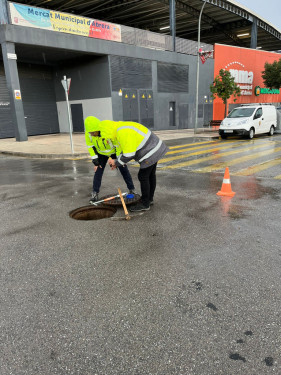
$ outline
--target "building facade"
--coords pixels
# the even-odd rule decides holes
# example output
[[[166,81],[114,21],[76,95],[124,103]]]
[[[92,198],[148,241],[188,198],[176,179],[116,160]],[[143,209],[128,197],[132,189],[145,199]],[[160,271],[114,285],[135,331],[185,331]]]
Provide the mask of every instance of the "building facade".
[[[234,78],[236,83],[240,86],[241,92],[241,96],[236,98],[235,103],[233,97],[230,98],[228,102],[228,111],[241,104],[254,103],[270,103],[280,107],[281,99],[281,90],[275,89],[271,90],[265,87],[262,77],[262,71],[264,71],[264,66],[266,62],[271,63],[277,61],[281,58],[281,54],[271,52],[245,48],[241,48],[216,44],[214,48],[215,65],[214,70],[214,78],[219,74],[220,69],[228,70]],[[214,108],[213,112],[215,121],[224,119],[225,107],[221,99],[217,98],[214,101]]]
[[[140,122],[152,129],[167,129],[194,128],[195,118],[196,63],[196,42],[177,39],[177,48],[175,52],[170,49],[171,37],[118,25],[14,3],[2,1],[2,16],[0,28],[1,55],[0,60],[0,138],[14,137],[21,141],[32,135],[60,133],[69,131],[65,93],[61,81],[64,76],[71,79],[69,98],[74,132],[82,132],[84,118],[92,114],[100,119],[127,120]],[[211,57],[200,69],[198,125],[203,126],[213,118],[209,87],[214,75],[214,61]],[[3,10],[3,4],[7,6],[7,20]]]

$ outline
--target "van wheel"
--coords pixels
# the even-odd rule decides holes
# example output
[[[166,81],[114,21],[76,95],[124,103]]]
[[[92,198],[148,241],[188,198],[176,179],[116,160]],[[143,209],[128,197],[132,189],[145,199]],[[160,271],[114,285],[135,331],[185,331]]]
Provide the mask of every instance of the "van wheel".
[[[255,132],[254,128],[251,128],[249,132],[249,139],[253,139]]]
[[[268,134],[269,136],[273,136],[274,132],[274,130],[275,130],[273,125],[272,125]]]

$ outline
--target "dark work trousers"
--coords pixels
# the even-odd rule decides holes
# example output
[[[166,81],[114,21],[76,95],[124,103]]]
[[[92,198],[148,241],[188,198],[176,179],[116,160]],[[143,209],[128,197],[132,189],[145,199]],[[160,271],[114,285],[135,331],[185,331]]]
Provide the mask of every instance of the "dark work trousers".
[[[109,156],[98,154],[98,156],[99,162],[102,168],[98,167],[94,175],[93,182],[93,192],[99,193],[102,180],[102,178],[106,164],[109,158]],[[135,190],[134,185],[129,171],[127,165],[119,167],[119,169],[124,180],[127,186],[128,190]],[[116,155],[111,155],[111,159],[116,159]]]
[[[156,171],[157,163],[154,164],[146,168],[140,169],[138,173],[138,178],[140,182],[142,196],[141,199],[144,206],[149,206],[151,201],[153,201],[154,194],[156,186]]]

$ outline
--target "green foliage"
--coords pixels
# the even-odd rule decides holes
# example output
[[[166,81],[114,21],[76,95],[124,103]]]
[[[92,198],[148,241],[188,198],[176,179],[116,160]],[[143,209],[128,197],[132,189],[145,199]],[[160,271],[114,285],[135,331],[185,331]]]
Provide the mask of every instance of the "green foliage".
[[[281,58],[279,61],[275,61],[271,64],[266,62],[264,67],[265,69],[262,73],[262,77],[264,81],[265,86],[268,88],[273,89],[277,89],[281,88]]]
[[[239,86],[235,83],[234,79],[229,71],[222,69],[221,69],[218,76],[216,76],[214,80],[212,85],[210,86],[210,90],[212,94],[213,99],[214,98],[218,97],[222,99],[224,104],[226,105],[227,104],[227,100],[233,95],[234,95],[234,101],[237,101],[236,97],[241,95],[241,91]]]

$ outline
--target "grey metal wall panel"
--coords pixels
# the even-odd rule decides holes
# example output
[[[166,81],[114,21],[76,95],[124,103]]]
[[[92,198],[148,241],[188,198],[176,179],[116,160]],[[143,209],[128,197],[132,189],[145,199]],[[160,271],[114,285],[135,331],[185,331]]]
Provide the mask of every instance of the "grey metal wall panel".
[[[12,122],[11,110],[10,103],[10,99],[5,77],[4,68],[2,64],[2,62],[0,62],[0,139],[3,138],[15,137],[15,131],[14,126]]]
[[[213,116],[213,105],[211,104],[203,104],[204,108],[203,110],[204,114],[204,125],[208,125],[211,120],[212,120]]]
[[[18,67],[21,90],[24,110],[26,120],[27,132],[28,135],[34,135],[58,133],[59,129],[54,83],[52,69],[48,67],[28,64],[19,64]]]
[[[153,95],[153,91],[151,90],[139,90],[140,116],[140,123],[150,128],[153,128],[154,124],[154,108]]]
[[[112,91],[118,91],[122,88],[133,88],[137,89],[141,88],[146,89],[152,89],[152,74],[151,61],[141,59],[131,58],[119,56],[111,56],[110,59],[111,81],[112,87]]]
[[[122,101],[123,109],[123,120],[126,121],[132,121],[137,122],[139,121],[139,117],[138,112],[139,112],[138,103],[138,93],[136,89],[123,89]]]
[[[179,105],[179,128],[181,129],[188,128],[188,110],[189,110],[187,102]]]
[[[175,127],[176,125],[176,102],[169,102],[169,126],[171,127]]]
[[[158,63],[158,67],[157,71],[158,73],[158,92],[172,92],[170,93],[184,92],[188,93],[189,73],[189,66],[174,64]]]

